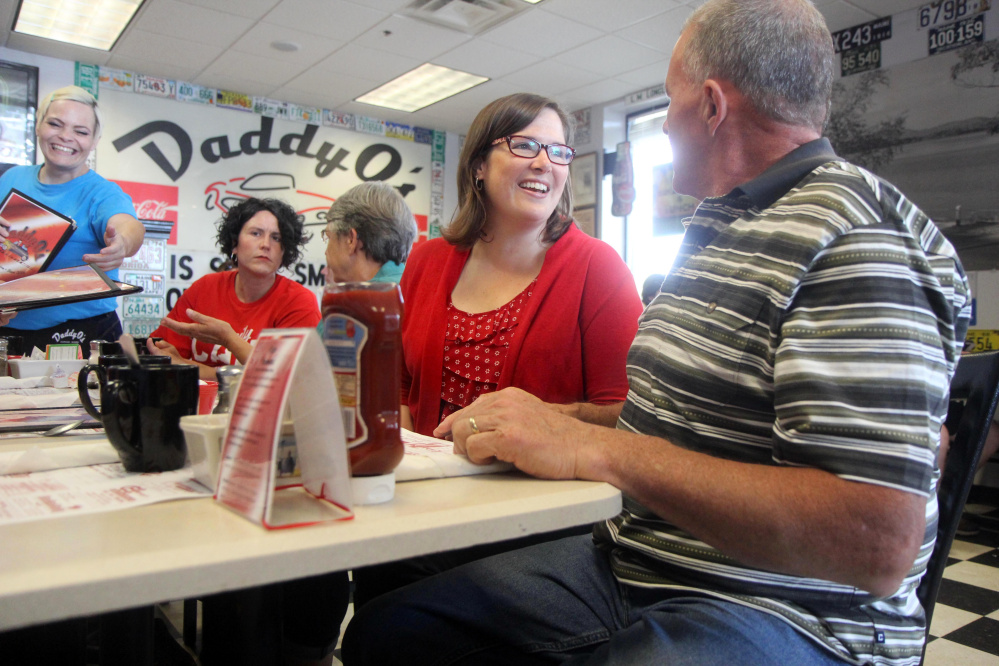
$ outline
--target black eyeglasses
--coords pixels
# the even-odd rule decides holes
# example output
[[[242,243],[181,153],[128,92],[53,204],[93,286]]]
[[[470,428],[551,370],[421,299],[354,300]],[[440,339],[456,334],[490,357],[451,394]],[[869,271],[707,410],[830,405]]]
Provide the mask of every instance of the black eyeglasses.
[[[570,164],[574,157],[576,151],[567,145],[561,144],[543,144],[534,139],[525,136],[511,135],[494,140],[491,145],[496,145],[502,142],[506,142],[511,153],[516,156],[529,159],[537,156],[544,147],[549,159],[553,164],[564,165]]]

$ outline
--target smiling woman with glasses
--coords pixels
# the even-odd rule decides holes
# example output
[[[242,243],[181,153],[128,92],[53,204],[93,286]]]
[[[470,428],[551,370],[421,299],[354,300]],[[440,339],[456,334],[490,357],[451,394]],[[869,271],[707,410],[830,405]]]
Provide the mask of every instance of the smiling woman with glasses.
[[[575,154],[574,149],[564,144],[543,144],[529,137],[516,135],[511,135],[492,141],[493,146],[506,141],[511,153],[519,157],[533,158],[540,154],[542,147],[546,152],[552,164],[565,165],[570,164]]]
[[[447,436],[438,427],[441,421],[471,404],[478,397],[511,386],[578,413],[603,405],[622,403],[628,391],[624,361],[642,309],[634,279],[615,250],[582,232],[573,224],[569,163],[573,160],[572,126],[558,103],[534,94],[516,94],[493,101],[478,113],[467,134],[458,163],[458,210],[441,237],[415,246],[400,281],[406,310],[402,325],[404,350],[402,426],[425,435]],[[453,552],[354,572],[356,606],[389,589],[474,558],[468,552]],[[485,433],[489,424],[476,424]]]

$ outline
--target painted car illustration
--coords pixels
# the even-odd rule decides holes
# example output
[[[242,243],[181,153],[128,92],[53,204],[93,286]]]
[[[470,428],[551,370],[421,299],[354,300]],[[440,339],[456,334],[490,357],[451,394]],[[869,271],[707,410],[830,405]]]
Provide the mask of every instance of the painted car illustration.
[[[237,177],[211,183],[205,188],[206,200],[205,205],[207,210],[220,210],[224,213],[240,201],[253,197],[278,197],[285,200],[295,208],[296,212],[306,225],[325,224],[325,214],[336,198],[297,188],[294,175],[288,173],[262,172],[246,177]]]

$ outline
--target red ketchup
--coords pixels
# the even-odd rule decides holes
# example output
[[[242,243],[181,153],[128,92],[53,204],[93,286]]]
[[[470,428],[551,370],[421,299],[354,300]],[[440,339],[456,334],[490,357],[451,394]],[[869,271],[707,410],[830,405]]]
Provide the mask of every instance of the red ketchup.
[[[400,436],[399,416],[402,360],[401,333],[402,298],[398,286],[393,283],[348,282],[327,284],[322,298],[323,338],[332,366],[342,411],[352,473],[355,477],[391,474],[403,458],[404,449]]]

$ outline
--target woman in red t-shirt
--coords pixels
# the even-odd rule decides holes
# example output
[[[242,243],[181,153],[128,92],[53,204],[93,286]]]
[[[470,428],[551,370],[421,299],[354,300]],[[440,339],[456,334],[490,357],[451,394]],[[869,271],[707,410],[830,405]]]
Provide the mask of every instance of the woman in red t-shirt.
[[[150,352],[173,357],[173,362],[199,365],[201,379],[215,380],[215,367],[237,363],[245,364],[252,350],[252,343],[265,328],[316,327],[321,317],[316,296],[304,286],[277,274],[280,268],[290,266],[300,258],[302,249],[311,236],[305,233],[303,224],[291,206],[281,200],[249,198],[233,206],[219,222],[217,242],[223,255],[229,256],[236,269],[205,275],[188,288],[151,336],[164,338],[155,344],[148,342]]]

